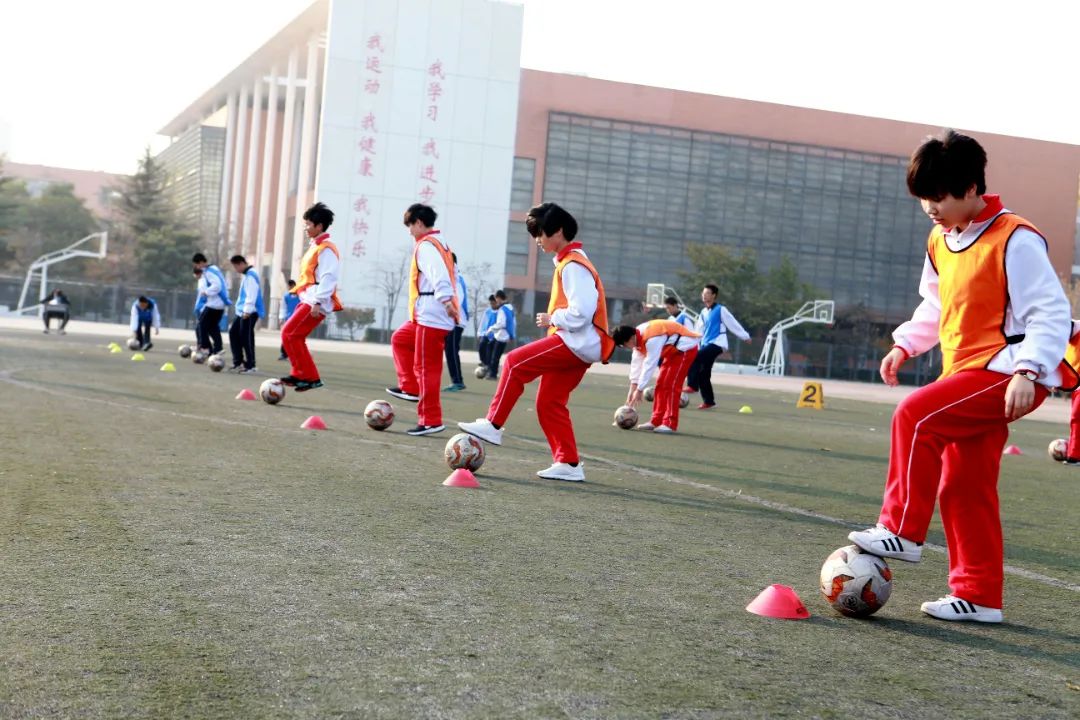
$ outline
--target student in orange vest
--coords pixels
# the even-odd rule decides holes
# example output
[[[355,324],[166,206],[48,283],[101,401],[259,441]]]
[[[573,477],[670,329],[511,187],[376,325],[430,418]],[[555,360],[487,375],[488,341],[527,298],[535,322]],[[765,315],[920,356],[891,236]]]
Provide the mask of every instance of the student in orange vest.
[[[1070,428],[1070,434],[1067,443],[1066,456],[1062,462],[1066,465],[1073,466],[1080,466],[1080,389],[1073,392],[1071,397]],[[1065,361],[1071,368],[1076,369],[1080,368],[1080,321],[1073,319],[1072,324],[1072,336],[1065,352]]]
[[[453,331],[460,317],[460,306],[457,298],[453,257],[451,250],[434,226],[437,218],[436,210],[426,205],[418,203],[409,206],[404,215],[404,224],[414,239],[409,282],[408,319],[392,336],[391,342],[398,384],[385,390],[392,396],[418,404],[418,425],[405,432],[414,436],[429,435],[443,431],[440,390],[445,342],[448,334]]]
[[[334,213],[321,202],[317,202],[304,213],[305,231],[311,242],[301,261],[298,283],[289,291],[300,298],[300,303],[281,329],[281,345],[291,364],[291,373],[280,380],[300,392],[324,386],[306,344],[307,337],[323,320],[328,312],[337,312],[343,308],[337,293],[340,270],[340,253],[326,232],[334,220]]]
[[[526,228],[541,250],[554,255],[555,268],[548,311],[536,315],[536,325],[546,331],[545,337],[517,348],[507,355],[497,388],[486,417],[471,423],[458,423],[462,430],[494,445],[500,445],[504,426],[527,383],[541,377],[535,400],[537,418],[552,451],[554,465],[536,474],[542,478],[575,482],[584,481],[584,474],[567,405],[571,392],[577,387],[591,363],[607,362],[616,346],[607,331],[607,310],[604,289],[598,273],[575,238],[579,227],[572,215],[555,203],[543,203],[527,212]]]
[[[689,329],[679,322],[671,319],[655,319],[636,326],[619,326],[612,334],[615,344],[633,351],[630,370],[630,387],[625,404],[636,408],[643,398],[643,391],[659,366],[660,371],[656,384],[651,421],[636,426],[638,430],[667,434],[676,433],[678,426],[681,394],[680,389],[698,352],[698,339],[700,334]]]
[[[919,561],[937,498],[948,547],[950,594],[922,605],[921,612],[946,621],[1002,622],[1003,544],[997,487],[1002,452],[1008,436],[1008,424],[1039,407],[1053,386],[1076,387],[1078,377],[1063,361],[1071,325],[1069,304],[1047,255],[1047,242],[1032,224],[1006,209],[997,195],[985,194],[986,153],[975,139],[950,130],[923,143],[913,154],[907,170],[908,189],[933,221],[920,286],[922,301],[911,318],[894,332],[894,346],[881,363],[880,376],[890,386],[898,385],[897,373],[906,360],[941,344],[943,372],[939,379],[902,399],[893,416],[889,469],[878,526],[849,534],[849,539],[868,553],[913,562]]]

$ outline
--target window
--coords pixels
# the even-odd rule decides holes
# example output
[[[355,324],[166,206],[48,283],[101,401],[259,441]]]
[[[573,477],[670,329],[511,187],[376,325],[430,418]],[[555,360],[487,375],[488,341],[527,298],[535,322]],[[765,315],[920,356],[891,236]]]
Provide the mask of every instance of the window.
[[[530,241],[524,222],[510,222],[508,230],[505,275],[526,275],[528,270],[529,246]]]
[[[535,183],[535,169],[536,163],[535,159],[514,157],[510,204],[511,210],[520,211],[525,211],[532,207]]]

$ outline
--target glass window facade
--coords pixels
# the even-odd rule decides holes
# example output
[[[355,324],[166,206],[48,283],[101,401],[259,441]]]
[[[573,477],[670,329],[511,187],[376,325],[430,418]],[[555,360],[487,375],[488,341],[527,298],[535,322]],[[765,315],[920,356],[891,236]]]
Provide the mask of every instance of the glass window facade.
[[[579,220],[587,251],[603,274],[609,298],[640,300],[649,281],[679,285],[679,271],[690,268],[685,246],[691,243],[716,243],[755,250],[762,270],[776,265],[785,254],[798,266],[801,278],[841,306],[862,303],[889,322],[903,320],[914,310],[929,224],[915,200],[906,193],[905,158],[565,114],[550,113],[543,199],[565,205]]]
[[[528,270],[529,252],[530,239],[524,222],[517,222],[509,221],[505,274],[522,276],[527,274]]]
[[[515,211],[526,211],[533,206],[533,200],[535,185],[535,173],[536,163],[535,159],[530,158],[514,157],[513,166],[510,210]]]

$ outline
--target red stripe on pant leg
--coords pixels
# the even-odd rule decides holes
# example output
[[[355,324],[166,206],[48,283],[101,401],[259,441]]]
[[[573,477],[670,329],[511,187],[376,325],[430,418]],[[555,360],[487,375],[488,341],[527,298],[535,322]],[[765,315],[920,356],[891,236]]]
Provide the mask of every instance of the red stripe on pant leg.
[[[1080,390],[1072,392],[1071,405],[1070,434],[1067,449],[1067,457],[1075,459],[1080,459]]]
[[[300,304],[294,313],[285,324],[282,331],[282,342],[285,346],[291,363],[291,374],[298,379],[309,380],[319,379],[318,369],[313,360],[306,344],[306,338],[323,320],[326,314],[321,314],[317,317],[311,315],[310,308],[307,304]]]
[[[420,386],[415,374],[414,365],[414,359],[416,339],[416,324],[411,321],[406,321],[392,334],[391,341],[393,359],[399,387],[404,392],[417,396],[420,392]]]
[[[669,418],[668,425],[673,430],[677,430],[681,411],[681,390],[685,381],[687,374],[696,354],[696,350],[680,353],[680,361],[674,373],[673,384],[673,403]]]
[[[489,421],[501,427],[505,424],[516,403],[524,390],[524,385],[530,382],[550,368],[557,368],[560,362],[566,363],[571,359],[580,362],[557,335],[551,335],[515,349],[507,355],[500,378],[498,387],[489,407],[487,417]]]
[[[559,369],[551,369],[543,374],[537,391],[536,408],[538,420],[551,448],[554,462],[573,463],[580,462],[571,419],[567,405],[570,393],[577,387],[589,366],[573,355],[576,366],[567,360]]]
[[[447,331],[418,324],[417,331],[415,373],[420,383],[420,399],[418,409],[418,416],[420,424],[431,426],[442,424],[440,387],[442,372],[442,367]]]

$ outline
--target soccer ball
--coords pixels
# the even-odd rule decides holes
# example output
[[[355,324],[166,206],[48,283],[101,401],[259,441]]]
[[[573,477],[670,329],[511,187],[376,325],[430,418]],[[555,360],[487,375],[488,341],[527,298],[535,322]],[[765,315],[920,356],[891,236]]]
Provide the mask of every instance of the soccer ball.
[[[1050,442],[1048,449],[1048,453],[1051,459],[1057,462],[1063,462],[1067,457],[1067,442],[1065,439],[1059,438]]]
[[[391,404],[384,400],[374,400],[367,405],[364,412],[364,417],[366,422],[369,427],[375,430],[380,431],[384,430],[391,426],[395,417],[395,413]]]
[[[638,412],[632,407],[624,405],[618,408],[615,412],[614,417],[614,421],[617,426],[623,429],[632,429],[637,425],[639,418]]]
[[[684,408],[688,407],[690,400],[689,394],[684,392],[680,396],[679,407]]]
[[[208,359],[207,364],[210,369],[215,372],[221,372],[225,367],[225,359],[220,355],[213,355]]]
[[[188,358],[192,355],[193,351],[192,347],[189,345],[181,345],[178,349],[179,356],[182,358]]]
[[[480,365],[475,369],[474,374],[477,379],[484,379],[487,375],[487,370],[486,366]]]
[[[645,401],[650,402],[654,402],[655,392],[655,388],[651,386],[643,390],[643,396]]]
[[[848,617],[866,617],[876,612],[886,603],[891,593],[892,573],[884,559],[862,551],[854,544],[837,549],[829,556],[822,567],[820,577],[820,589],[826,601],[838,612]]]
[[[196,350],[191,356],[192,361],[197,364],[204,364],[207,360],[209,356],[205,351],[201,350]]]
[[[485,460],[485,450],[480,440],[466,433],[459,433],[450,438],[445,447],[444,454],[447,463],[451,469],[465,469],[475,472],[482,466]]]
[[[139,341],[135,338],[129,338],[127,341],[127,347],[131,350],[135,351],[140,349],[141,345]]]
[[[260,386],[259,393],[263,401],[272,405],[278,404],[284,397],[286,393],[284,384],[278,379],[274,378],[266,379]]]

